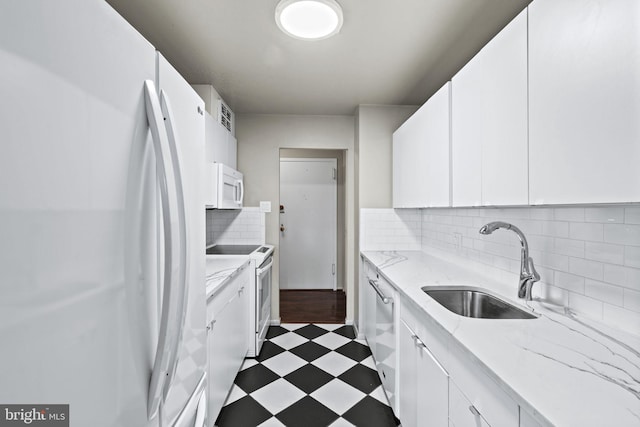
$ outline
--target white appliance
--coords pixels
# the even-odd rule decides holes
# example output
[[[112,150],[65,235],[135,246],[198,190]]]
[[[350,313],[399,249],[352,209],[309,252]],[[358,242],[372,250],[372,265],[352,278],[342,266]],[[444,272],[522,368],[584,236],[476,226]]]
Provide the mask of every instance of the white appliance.
[[[68,0],[6,0],[0,3],[0,128],[3,132],[0,165],[0,332],[0,403],[28,405],[57,403],[70,405],[70,424],[78,426],[204,426],[206,402],[205,387],[206,342],[204,240],[204,144],[203,102],[147,41],[104,1]]]
[[[243,206],[244,188],[243,179],[243,174],[222,163],[208,163],[209,172],[209,180],[214,183],[209,186],[211,192],[207,195],[206,202],[206,208],[229,209],[241,209]]]
[[[223,257],[248,257],[251,261],[251,267],[255,272],[254,286],[250,286],[249,299],[250,303],[249,312],[249,328],[248,333],[250,337],[249,349],[247,354],[248,358],[258,356],[265,340],[268,329],[271,322],[271,300],[273,255],[274,245],[213,245],[206,248],[207,259],[213,259]]]

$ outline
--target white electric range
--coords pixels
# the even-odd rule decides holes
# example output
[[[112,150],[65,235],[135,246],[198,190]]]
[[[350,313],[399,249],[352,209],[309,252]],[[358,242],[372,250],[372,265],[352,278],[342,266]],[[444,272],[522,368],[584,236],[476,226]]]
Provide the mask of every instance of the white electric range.
[[[211,245],[206,248],[207,259],[234,257],[250,258],[251,266],[254,270],[254,286],[250,286],[249,298],[250,304],[249,335],[256,338],[250,340],[247,357],[254,357],[258,356],[265,339],[271,320],[271,298],[272,276],[273,257],[274,245]]]

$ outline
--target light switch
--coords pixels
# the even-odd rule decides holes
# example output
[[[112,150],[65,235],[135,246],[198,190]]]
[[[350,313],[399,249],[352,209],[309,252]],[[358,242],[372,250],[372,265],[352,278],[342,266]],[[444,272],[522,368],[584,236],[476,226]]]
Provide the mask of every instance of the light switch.
[[[261,201],[260,204],[260,211],[264,213],[270,213],[271,211],[271,202],[269,201]]]

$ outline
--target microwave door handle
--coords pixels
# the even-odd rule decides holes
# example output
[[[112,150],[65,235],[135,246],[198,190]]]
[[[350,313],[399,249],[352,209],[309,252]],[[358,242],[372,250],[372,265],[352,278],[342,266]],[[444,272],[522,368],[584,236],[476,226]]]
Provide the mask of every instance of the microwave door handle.
[[[172,300],[173,304],[172,311],[174,315],[172,322],[173,328],[171,329],[173,346],[171,349],[167,375],[163,391],[163,397],[166,398],[177,368],[179,348],[182,341],[187,305],[187,259],[188,237],[186,219],[186,208],[177,139],[175,129],[175,122],[169,98],[165,90],[160,91],[160,102],[165,122],[171,157],[174,181],[175,200],[177,207],[177,241],[179,245],[179,264],[177,272],[177,289],[174,289],[176,295]]]
[[[164,236],[164,255],[163,294],[157,346],[149,388],[147,407],[147,415],[150,420],[157,415],[161,399],[162,391],[166,379],[169,363],[169,352],[172,347],[171,338],[168,332],[170,320],[169,302],[172,297],[172,278],[171,269],[173,257],[172,246],[172,225],[173,213],[169,199],[169,189],[168,171],[171,167],[169,162],[168,141],[160,104],[154,82],[148,79],[144,83],[146,112],[156,157],[156,166],[159,188]]]
[[[244,194],[244,185],[242,180],[239,180],[238,182],[240,191],[239,198],[237,201],[238,205],[242,205]]]

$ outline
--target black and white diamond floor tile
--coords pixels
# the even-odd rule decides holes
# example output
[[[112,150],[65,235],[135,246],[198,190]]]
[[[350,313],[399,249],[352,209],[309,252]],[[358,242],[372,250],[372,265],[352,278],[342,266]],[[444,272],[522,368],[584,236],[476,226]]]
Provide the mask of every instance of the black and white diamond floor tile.
[[[235,380],[234,385],[216,422],[218,427],[265,427],[276,426],[299,427],[343,427],[348,426],[385,427],[398,426],[399,422],[395,417],[382,388],[371,353],[365,342],[356,339],[352,326],[327,324],[285,324],[269,328],[265,343],[259,357],[255,359],[246,359]]]

